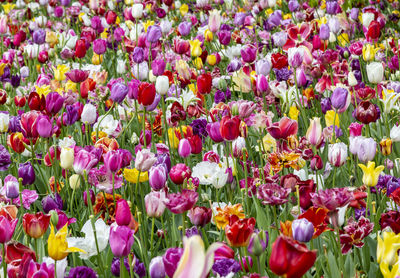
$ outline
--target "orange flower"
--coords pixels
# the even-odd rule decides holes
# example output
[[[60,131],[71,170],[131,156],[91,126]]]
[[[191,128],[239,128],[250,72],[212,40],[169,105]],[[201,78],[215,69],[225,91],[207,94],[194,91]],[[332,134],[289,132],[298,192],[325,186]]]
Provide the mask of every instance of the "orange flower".
[[[103,137],[98,140],[97,141],[94,146],[97,148],[101,148],[103,151],[103,155],[111,150],[117,150],[119,149],[119,145],[116,139],[112,138],[112,139],[107,137]],[[100,133],[99,131],[99,135],[100,137]]]
[[[52,191],[53,192],[55,192],[55,177],[53,176],[49,178],[49,184]],[[62,187],[64,187],[64,183],[59,181],[58,183],[57,181],[57,192],[60,192]]]
[[[299,219],[304,218],[311,222],[314,226],[314,233],[313,238],[317,237],[322,233],[326,231],[331,230],[332,229],[328,228],[328,223],[329,223],[327,215],[328,215],[328,210],[324,208],[320,208],[312,207],[306,211],[297,218]]]
[[[158,111],[160,112],[156,115],[153,125],[153,131],[159,136],[163,135],[162,134],[162,114],[163,114],[161,110]]]
[[[98,133],[98,139],[100,139],[108,136],[107,135],[105,132],[99,130]],[[97,138],[96,137],[96,130],[92,132],[91,137],[93,143],[95,143]]]
[[[290,152],[283,151],[285,152],[277,153],[279,152],[271,153],[268,158],[268,159],[271,165],[273,171],[276,173],[280,172],[284,167],[287,168],[292,168],[298,170],[301,168],[300,165],[300,154],[293,152],[288,153]]]
[[[218,229],[225,229],[225,227],[229,224],[229,220],[230,216],[235,215],[239,218],[242,219],[246,216],[245,215],[243,211],[243,208],[241,204],[237,204],[233,205],[226,205],[226,206],[222,208],[218,207],[216,209],[217,213],[214,217],[214,221],[217,226]]]
[[[286,220],[288,221],[282,222],[280,222],[281,232],[281,234],[286,235],[284,236],[292,237],[292,221]]]

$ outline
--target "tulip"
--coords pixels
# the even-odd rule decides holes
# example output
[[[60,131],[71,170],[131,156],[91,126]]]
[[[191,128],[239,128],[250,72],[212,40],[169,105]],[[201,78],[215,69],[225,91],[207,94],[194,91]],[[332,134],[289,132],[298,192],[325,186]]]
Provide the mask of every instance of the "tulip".
[[[328,40],[330,35],[330,29],[328,25],[326,24],[322,24],[320,27],[320,31],[319,36],[321,40]]]
[[[12,133],[8,138],[8,144],[12,149],[14,151],[17,153],[21,153],[25,150],[25,146],[23,140],[24,137],[23,136],[21,132],[16,132],[18,133]]]
[[[190,32],[192,25],[190,22],[184,21],[186,22],[181,22],[178,26],[178,30],[181,36],[186,36],[190,34]]]
[[[20,163],[18,170],[18,177],[21,178],[22,178],[22,184],[25,186],[29,185],[34,183],[35,179],[36,178],[34,169],[31,163],[30,162]]]
[[[389,138],[385,138],[380,141],[380,148],[383,155],[386,156],[390,155],[392,151],[392,140]]]
[[[330,144],[328,147],[328,159],[332,166],[339,167],[341,166],[346,162],[347,156],[347,145],[341,142],[340,143]]]
[[[273,244],[270,258],[269,263],[270,268],[275,274],[289,278],[302,277],[313,265],[316,259],[316,250],[311,251],[307,249],[307,245],[299,243],[292,239],[285,236],[279,236]]]
[[[198,193],[194,191],[185,189],[184,190],[183,188],[182,193],[174,193],[168,194],[167,199],[165,202],[166,207],[173,213],[176,214],[180,214],[191,209],[194,206],[198,199]]]
[[[377,262],[381,265],[381,269],[386,267],[394,265],[398,260],[399,257],[398,252],[399,248],[400,250],[400,235],[395,233],[391,231],[383,231],[382,233],[382,237],[378,235],[377,256]]]
[[[131,248],[134,242],[133,232],[129,227],[125,226],[119,226],[115,224],[111,225],[109,240],[111,250],[114,255],[114,256],[121,257],[125,257],[129,255],[131,250]]]
[[[374,47],[370,44],[365,44],[362,49],[362,54],[364,61],[369,62],[374,60],[375,56],[375,51]]]
[[[23,219],[23,228],[26,234],[31,237],[36,239],[42,237],[43,235],[47,230],[49,226],[50,222],[50,215],[43,214],[42,212],[39,212],[35,214],[30,214],[28,213],[24,214]]]
[[[59,209],[59,210],[63,209],[63,201],[61,197],[57,192],[54,196],[48,195],[42,199],[42,207],[45,213],[49,213],[52,210]]]
[[[390,138],[391,138],[393,142],[399,142],[400,140],[400,126],[395,125],[391,128],[390,133]]]
[[[297,68],[302,64],[304,55],[304,52],[303,48],[297,47],[299,48],[293,47],[288,50],[288,61],[289,65],[295,68]]]
[[[90,124],[94,124],[96,122],[97,116],[97,111],[96,107],[92,104],[91,103],[87,103],[83,108],[81,116],[81,121],[84,123]]]
[[[314,117],[314,118],[310,120],[310,125],[306,133],[306,137],[309,143],[315,146],[318,146],[321,142],[323,138],[322,135],[322,128],[320,122],[320,118],[316,117]]]
[[[377,185],[379,176],[382,171],[384,170],[384,166],[380,165],[375,168],[375,162],[370,161],[369,160],[367,165],[362,164],[358,164],[358,166],[362,169],[363,173],[363,179],[362,177],[363,184],[367,186],[372,187]]]
[[[123,199],[120,199],[117,201],[115,215],[115,220],[119,227],[120,226],[127,226],[130,224],[131,218],[131,213],[129,205],[127,201]]]
[[[9,114],[4,113],[0,113],[0,132],[2,132],[3,133],[8,131],[10,120]]]
[[[341,88],[342,87],[337,87],[333,92],[331,98],[331,103],[333,108],[337,110],[337,113],[343,113],[348,107],[350,103],[351,96],[347,89]]]
[[[220,11],[216,9],[215,9],[210,12],[208,22],[208,28],[211,32],[215,33],[220,29],[221,23],[221,19]]]
[[[373,138],[364,138],[360,136],[360,140],[356,140],[356,145],[355,147],[357,151],[357,155],[359,160],[364,163],[371,161],[374,159],[376,152],[376,148],[377,144]]]
[[[67,228],[67,224],[55,234],[54,231],[54,227],[52,223],[51,225],[51,229],[50,234],[48,240],[48,254],[52,259],[56,261],[63,260],[69,253],[74,252],[84,252],[84,251],[78,248],[74,247],[68,247],[67,236],[68,232]]]
[[[246,63],[250,63],[254,62],[256,58],[257,50],[255,47],[249,46],[240,50],[242,51],[240,52],[243,60]]]
[[[131,14],[132,12],[132,17],[136,19],[138,19],[142,17],[143,13],[143,4],[140,3],[132,5]]]
[[[157,93],[161,95],[165,95],[168,92],[169,88],[169,80],[167,76],[158,76],[156,80],[156,84],[155,87]]]
[[[65,74],[69,80],[70,80],[75,83],[81,83],[87,79],[89,75],[89,71],[86,71],[77,69],[73,69]]]
[[[199,57],[202,53],[201,42],[197,39],[194,40],[189,42],[190,44],[190,48],[191,56],[194,57]]]
[[[312,223],[306,219],[304,218],[300,218],[302,219],[295,219],[292,223],[292,235],[295,240],[302,242],[309,242],[313,236],[314,232],[314,227]]]
[[[10,154],[4,146],[0,144],[0,171],[6,171],[9,167],[11,164],[11,156]]]
[[[191,154],[192,150],[191,146],[188,139],[184,138],[180,140],[178,148],[178,153],[181,157],[185,158],[189,156]]]
[[[380,116],[380,112],[379,107],[375,104],[374,104],[369,101],[362,101],[357,107],[355,110],[355,117],[356,119],[364,124],[368,124],[372,122],[376,122],[377,120]]]
[[[274,139],[286,139],[290,136],[297,134],[298,129],[298,125],[297,121],[289,119],[288,117],[284,117],[278,122],[274,123],[268,127],[267,126],[267,130],[271,135]]]
[[[207,73],[203,74],[202,74],[197,77],[197,84],[198,92],[202,94],[208,94],[211,92],[212,82],[212,78],[211,74]]]
[[[186,236],[183,240],[184,244],[184,250],[182,256],[179,261],[177,268],[172,277],[175,278],[184,278],[188,277],[199,278],[206,278],[208,274],[211,269],[215,251],[223,244],[219,243],[214,243],[209,246],[207,252],[205,249],[204,244],[202,239],[199,235],[195,235],[188,238]]]
[[[18,181],[15,177],[11,175],[7,175],[4,179],[4,183],[5,193],[6,197],[10,199],[14,199],[18,197],[19,195],[19,185]]]
[[[84,149],[82,149],[75,153],[75,155],[73,159],[73,168],[76,174],[83,175],[85,170],[87,174],[91,168],[92,169],[98,162],[94,153],[89,152]]]
[[[383,81],[384,75],[384,68],[382,63],[380,62],[373,62],[369,64],[367,64],[366,68],[368,79],[369,82],[373,84],[378,84]]]
[[[239,137],[240,133],[239,127],[241,121],[239,117],[237,116],[232,117],[228,116],[224,116],[221,121],[220,124],[220,133],[223,138],[228,141],[232,141]]]
[[[155,76],[160,76],[164,74],[166,65],[165,61],[161,59],[157,59],[153,61],[151,67],[152,71]]]
[[[80,58],[80,59],[84,57],[85,57],[86,53],[86,45],[84,40],[82,39],[81,39],[77,41],[75,47],[75,57]]]
[[[71,188],[71,189],[75,190],[79,188],[80,188],[80,176],[78,174],[74,174],[69,177],[69,185]]]
[[[36,126],[38,134],[42,137],[47,138],[51,137],[53,129],[52,124],[48,116],[42,115],[40,115],[37,120],[37,122]]]
[[[208,123],[206,127],[208,134],[213,141],[217,143],[225,141],[221,134],[220,129],[220,123],[218,122],[214,122],[216,123]],[[400,139],[399,140],[400,142]]]
[[[154,154],[150,150],[146,149],[142,149],[137,153],[135,163],[135,168],[140,171],[143,172],[147,172],[153,165],[156,161],[157,160]]]
[[[375,40],[379,39],[381,33],[380,29],[381,29],[380,23],[376,20],[373,20],[369,25],[368,30],[366,34],[366,36],[368,39]]]
[[[170,277],[174,277],[174,274],[176,271],[181,258],[184,252],[184,250],[185,249],[176,247],[177,248],[169,248],[165,253],[162,258],[166,274]]]
[[[204,207],[200,207],[198,206],[193,208],[188,212],[188,216],[192,224],[196,226],[200,226],[203,227],[208,224],[211,220],[212,214],[212,210],[208,208]]]
[[[256,86],[257,90],[262,93],[266,93],[267,92],[269,87],[267,79],[264,75],[258,75],[257,77],[257,81]]]
[[[113,173],[117,172],[120,170],[122,162],[122,158],[121,154],[117,151],[113,150],[108,151],[103,157],[104,161],[104,165],[106,166],[107,171],[109,171]]]
[[[31,140],[32,140],[38,137],[39,135],[37,131],[36,124],[37,126],[37,119],[39,116],[39,112],[35,111],[29,111],[29,112],[22,114],[20,122],[21,124],[22,132],[25,138]]]
[[[0,243],[4,244],[10,241],[15,230],[18,220],[19,219],[9,219],[6,217],[2,215],[0,215]]]
[[[264,252],[265,251],[267,246],[268,246],[269,235],[267,231],[255,231],[251,236],[247,249],[250,254],[257,256],[261,256]]]
[[[107,49],[107,44],[105,40],[101,39],[97,39],[93,41],[93,52],[99,55],[101,55],[105,53]]]
[[[54,115],[58,113],[60,111],[63,106],[64,102],[64,98],[58,93],[54,92],[50,92],[46,97],[46,111]]]
[[[161,28],[159,25],[153,25],[149,27],[148,27],[147,31],[146,40],[151,43],[155,43],[156,42],[162,37],[162,33]]]
[[[179,163],[177,164],[171,168],[171,170],[169,173],[171,180],[176,184],[183,184],[183,183],[185,179],[189,179],[191,175],[191,169],[187,166],[185,164]]]
[[[311,159],[310,164],[310,168],[314,171],[321,170],[323,167],[323,162],[320,156],[316,155]]]
[[[218,32],[218,36],[219,42],[223,45],[228,45],[230,43],[231,39],[231,32],[226,30],[222,30]]]
[[[140,84],[138,92],[138,101],[140,105],[146,106],[150,105],[154,102],[156,91],[155,85],[144,82]]]
[[[160,256],[158,256],[151,259],[149,267],[149,272],[150,278],[164,278],[166,277],[165,266],[164,268],[163,258]]]
[[[72,148],[63,148],[61,149],[60,160],[60,166],[64,169],[72,169],[72,167],[74,164],[74,149]]]
[[[237,215],[232,215],[229,219],[229,224],[225,228],[225,234],[227,238],[228,244],[233,247],[241,247],[249,245],[250,238],[254,230],[256,219],[252,218],[239,219]]]
[[[157,218],[161,217],[164,212],[166,207],[164,203],[166,201],[166,197],[165,192],[161,191],[156,192],[152,191],[146,195],[144,199],[145,201],[146,212],[148,217],[153,217]]]

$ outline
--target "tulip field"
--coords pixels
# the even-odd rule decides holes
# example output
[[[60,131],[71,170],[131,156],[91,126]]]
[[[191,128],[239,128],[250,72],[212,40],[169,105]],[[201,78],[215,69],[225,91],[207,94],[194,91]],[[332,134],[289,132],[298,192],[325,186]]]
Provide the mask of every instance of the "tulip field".
[[[150,278],[301,278],[400,278],[400,4],[398,0],[63,0],[0,0],[0,278],[93,278],[97,277]]]

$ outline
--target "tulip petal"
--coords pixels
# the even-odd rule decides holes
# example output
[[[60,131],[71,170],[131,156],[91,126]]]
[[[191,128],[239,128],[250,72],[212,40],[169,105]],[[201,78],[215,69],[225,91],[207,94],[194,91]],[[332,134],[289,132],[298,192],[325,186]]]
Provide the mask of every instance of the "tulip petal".
[[[184,238],[184,252],[179,262],[177,269],[174,274],[173,278],[184,278],[188,277],[195,278],[201,278],[204,268],[206,264],[206,256],[204,248],[204,244],[200,236],[196,235],[189,238]]]

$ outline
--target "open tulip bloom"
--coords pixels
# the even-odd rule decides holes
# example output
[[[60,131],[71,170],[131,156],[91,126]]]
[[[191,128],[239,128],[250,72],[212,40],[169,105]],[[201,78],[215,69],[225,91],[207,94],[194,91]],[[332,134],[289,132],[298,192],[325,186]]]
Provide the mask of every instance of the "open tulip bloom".
[[[25,1],[0,1],[0,277],[94,277],[204,278],[209,277],[378,277],[391,278],[400,277],[400,80],[399,1],[275,0],[222,1],[202,0],[119,1],[93,0],[53,0]]]

